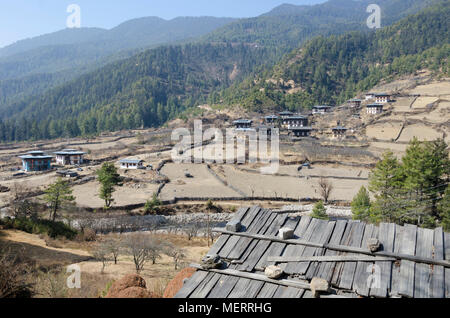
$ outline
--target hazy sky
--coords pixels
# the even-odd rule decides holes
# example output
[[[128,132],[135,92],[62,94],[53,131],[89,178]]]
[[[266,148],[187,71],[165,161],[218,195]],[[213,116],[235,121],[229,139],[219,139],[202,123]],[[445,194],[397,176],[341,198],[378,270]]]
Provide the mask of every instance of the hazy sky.
[[[67,7],[71,4],[78,4],[81,9],[81,27],[92,27],[111,28],[129,19],[147,16],[156,16],[166,19],[170,19],[180,16],[206,16],[229,17],[248,17],[260,15],[283,3],[300,4],[312,4],[325,2],[327,0],[0,0],[0,48],[19,40],[60,30],[66,27],[66,19],[71,14],[67,12]]]

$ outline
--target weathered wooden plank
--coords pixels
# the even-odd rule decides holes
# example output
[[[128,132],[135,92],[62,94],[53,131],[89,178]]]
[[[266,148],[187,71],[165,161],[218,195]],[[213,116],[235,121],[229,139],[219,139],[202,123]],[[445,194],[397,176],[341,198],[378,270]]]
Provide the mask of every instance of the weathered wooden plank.
[[[275,262],[267,262],[267,257],[270,255],[281,255],[286,247],[286,243],[272,243],[267,249],[266,251],[255,266],[255,268],[265,268],[266,266],[273,265]],[[296,218],[288,218],[283,226],[290,227],[295,229],[294,233],[297,237],[303,233],[311,221],[311,217],[303,217],[299,220]]]
[[[414,281],[415,263],[411,261],[402,260],[400,268],[399,291],[399,295],[412,298],[414,295]],[[404,226],[402,245],[401,243],[399,252],[405,254],[415,255],[416,248],[417,234],[417,226],[408,224]]]
[[[229,235],[221,235],[213,245],[209,251],[208,253],[212,255],[214,254],[218,254],[219,252],[226,243],[231,236]],[[236,212],[232,219],[233,222],[241,222],[244,217],[250,208],[248,207],[242,207]]]
[[[445,296],[446,298],[450,298],[450,268],[445,268],[444,274],[445,282]],[[449,261],[450,261],[450,233],[444,233],[444,241],[445,259]]]
[[[336,255],[334,256],[296,256],[288,257],[282,256],[268,257],[268,261],[271,261],[279,263],[296,262],[368,262],[383,261],[387,261],[392,262],[396,260],[395,258],[384,257],[363,255]]]
[[[227,297],[228,298],[252,298],[256,297],[257,294],[264,284],[264,282],[263,281],[259,281],[253,280],[246,278],[240,278],[238,282],[236,284],[233,289]]]
[[[393,262],[383,262],[377,261],[375,264],[375,277],[379,278],[379,282],[374,282],[371,287],[370,291],[370,295],[374,297],[378,297],[383,298],[387,297],[389,290],[391,286],[392,274],[392,270]],[[396,233],[396,228],[395,224],[389,223],[381,223],[379,227],[379,234],[378,238],[382,246],[382,251],[394,252],[395,239]]]
[[[190,266],[199,270],[222,274],[223,275],[234,276],[240,278],[247,278],[253,280],[257,280],[261,281],[289,287],[293,287],[301,289],[310,289],[309,284],[298,281],[287,279],[271,279],[262,274],[242,272],[240,271],[229,269],[213,269],[203,270],[200,265],[196,264],[191,264]],[[218,286],[221,280],[215,285]]]
[[[331,244],[338,244],[340,243],[345,230],[347,226],[347,220],[337,220],[334,230],[329,242]],[[333,275],[334,268],[336,265],[336,262],[331,263],[320,263],[317,272],[315,275],[317,277],[322,278],[330,282]],[[326,256],[337,256],[338,252],[327,248],[324,254]]]
[[[368,280],[369,276],[368,269],[372,269],[374,263],[369,261],[370,262],[358,261],[356,264],[355,274],[354,275],[352,289],[359,295],[364,296],[368,296],[369,291]],[[371,224],[367,224],[365,228],[364,233],[361,244],[361,247],[366,247],[367,243],[370,238],[377,238],[378,232],[378,228]]]
[[[315,219],[316,218],[312,219],[308,227],[301,238],[305,241],[309,241],[312,235],[316,233],[316,230],[321,220]],[[283,253],[283,256],[289,256],[302,255],[303,251],[305,250],[306,246],[300,245],[287,245],[286,248]],[[285,272],[289,274],[293,274],[296,273],[296,269],[295,264],[280,264],[280,266],[284,271]],[[295,233],[294,231],[295,235],[298,235]]]
[[[203,280],[208,274],[207,272],[201,271],[196,271],[184,284],[182,287],[174,297],[175,298],[188,298],[195,289]]]
[[[274,298],[286,299],[289,298],[300,298],[303,294],[304,292],[305,291],[300,289],[292,287],[288,287],[280,286],[277,290],[273,297]]]
[[[270,214],[271,214],[270,210],[265,209],[261,209],[256,217],[251,224],[246,232],[253,234],[258,234],[261,229],[270,219]],[[249,246],[253,239],[251,238],[241,237],[238,241],[235,246],[230,252],[227,256],[227,258],[232,260],[235,259],[240,259],[242,255],[246,250]]]
[[[354,229],[359,223],[353,220],[352,220],[350,221],[349,221],[346,228],[341,240],[340,245],[347,246],[350,244],[351,233],[352,234],[354,230]],[[335,265],[332,278],[331,279],[331,284],[334,286],[338,286],[340,277],[344,266],[344,263],[339,263],[339,262],[335,264]],[[344,255],[346,254],[339,253],[336,255]]]
[[[326,220],[324,224],[326,229],[320,230],[318,238],[312,236],[311,241],[319,243],[324,244],[328,242],[333,232],[336,222],[334,221],[330,222]],[[315,262],[299,262],[297,266],[299,274],[304,274],[308,280],[313,278],[317,268],[318,268],[319,263]],[[317,255],[317,256],[321,255],[325,252],[325,248],[309,248],[304,250],[303,256],[307,256],[311,255],[312,256]]]
[[[232,276],[226,275],[221,275],[216,284],[211,290],[207,297],[208,298],[227,298],[229,294],[239,280],[239,277]]]
[[[262,240],[266,240],[285,244],[290,245],[298,245],[311,247],[315,248],[319,248],[330,249],[342,252],[381,256],[389,257],[393,257],[400,260],[408,260],[413,262],[450,267],[450,261],[446,260],[439,260],[431,258],[424,257],[406,254],[383,251],[372,252],[367,248],[355,247],[343,245],[326,244],[316,243],[309,241],[304,240],[290,239],[286,240],[275,237],[269,237],[264,235],[256,234],[239,233],[235,233],[234,236],[243,237],[249,237],[255,239]],[[214,228],[213,231],[222,233],[227,234],[231,233],[217,228]]]
[[[398,297],[399,295],[399,285],[401,275],[400,272],[400,266],[401,262],[398,260],[392,264],[392,276],[391,280],[390,289],[388,292],[389,295],[393,297]],[[394,249],[394,253],[399,253],[401,245],[402,245],[403,237],[404,227],[399,225],[395,225],[395,236]]]
[[[198,286],[192,293],[189,297],[190,298],[206,298],[209,293],[211,290],[215,285],[219,279],[220,278],[220,274],[212,273],[208,273],[208,274]]]
[[[417,263],[415,265],[415,279],[414,298],[429,298],[431,294],[430,282],[431,274],[431,266],[427,264]],[[418,228],[417,236],[416,251],[416,255],[422,257],[431,258],[432,256],[433,249],[434,231],[429,229]]]
[[[279,286],[279,285],[268,283],[264,283],[264,285],[259,292],[256,298],[273,298],[273,297]]]
[[[431,298],[445,298],[445,286],[444,267],[436,265],[432,267],[431,278]],[[434,258],[439,260],[443,260],[445,255],[444,244],[444,233],[442,228],[436,228],[434,231]]]
[[[242,232],[246,232],[253,221],[257,216],[259,212],[261,209],[256,206],[252,206],[246,214],[241,222],[242,226]],[[235,248],[241,237],[240,237],[236,235],[232,235],[228,240],[226,243],[219,252],[218,255],[223,258],[226,258],[231,251]]]
[[[347,262],[349,263],[344,263],[339,283],[339,287],[345,289],[352,289],[353,280],[357,264],[356,262]],[[360,247],[361,245],[365,228],[365,223],[357,223],[352,234],[350,239],[349,246]]]
[[[237,268],[240,270],[249,271],[253,271],[256,265],[263,255],[271,243],[268,241],[258,240],[255,247],[251,251],[251,252],[248,256],[244,258],[245,262]],[[278,231],[282,224],[284,224],[287,218],[287,215],[277,214],[273,213],[276,218],[265,231],[263,234],[266,235],[275,235]]]

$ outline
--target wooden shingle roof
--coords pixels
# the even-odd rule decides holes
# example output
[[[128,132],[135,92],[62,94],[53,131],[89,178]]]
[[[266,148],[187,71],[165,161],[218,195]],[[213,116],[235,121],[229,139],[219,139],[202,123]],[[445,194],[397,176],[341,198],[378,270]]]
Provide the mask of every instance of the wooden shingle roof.
[[[312,218],[308,216],[291,217],[287,214],[254,206],[250,208],[240,208],[231,222],[241,222],[242,228],[237,232],[227,231],[223,228],[213,230],[222,233],[207,255],[219,255],[223,263],[219,269],[205,269],[200,265],[191,265],[198,269],[191,278],[187,280],[175,297],[182,298],[305,298],[313,296],[309,284],[314,277],[324,279],[330,283],[330,290],[319,296],[324,297],[398,297],[439,298],[450,297],[450,233],[444,233],[441,227],[433,230],[420,228],[414,225],[402,226],[390,223],[382,223],[378,226],[357,221],[349,220],[326,221]],[[275,264],[281,267],[285,274],[279,279],[269,279],[264,274],[264,270],[267,266]],[[289,240],[280,239],[277,235],[279,230],[286,227],[294,229],[294,238]],[[368,241],[375,238],[381,243],[380,250],[371,253],[367,246]]]

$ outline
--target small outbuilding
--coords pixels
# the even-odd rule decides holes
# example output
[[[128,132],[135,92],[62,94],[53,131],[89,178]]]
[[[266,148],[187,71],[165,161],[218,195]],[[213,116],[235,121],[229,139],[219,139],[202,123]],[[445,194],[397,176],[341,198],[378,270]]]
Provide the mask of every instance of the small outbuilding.
[[[144,161],[140,159],[123,159],[119,161],[121,170],[122,169],[145,169],[144,164],[143,166]]]
[[[344,137],[348,129],[344,127],[340,126],[338,126],[333,128],[332,129],[332,133],[334,138],[340,138]]]
[[[275,115],[269,115],[264,117],[264,123],[268,125],[272,125],[276,124],[276,121],[277,123],[279,117]]]
[[[365,100],[367,101],[375,98],[375,93],[367,93],[365,96]]]
[[[352,99],[348,101],[348,103],[349,107],[354,108],[360,108],[361,106],[362,101],[359,99]]]
[[[253,121],[248,119],[239,119],[234,121],[233,120],[233,124],[235,128],[251,128]]]
[[[323,114],[332,112],[333,107],[332,106],[322,105],[316,105],[318,106],[313,106],[312,113],[315,114]]]

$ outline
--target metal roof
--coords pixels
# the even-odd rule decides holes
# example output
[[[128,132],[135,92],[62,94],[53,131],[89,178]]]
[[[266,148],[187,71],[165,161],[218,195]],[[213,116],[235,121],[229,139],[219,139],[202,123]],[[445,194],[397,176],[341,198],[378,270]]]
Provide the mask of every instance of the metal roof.
[[[292,130],[312,130],[312,127],[308,126],[296,126],[294,127],[290,127],[287,129]]]
[[[123,159],[118,162],[120,163],[126,163],[137,164],[143,162],[144,162],[144,160],[136,159]]]
[[[348,129],[342,126],[339,126],[332,128],[332,130],[348,130]]]
[[[294,116],[290,116],[286,118],[282,119],[285,120],[291,120],[289,119],[293,120],[302,119],[307,119],[307,117],[300,115],[296,115]]]
[[[252,120],[244,119],[241,119],[233,121],[234,124],[239,123],[250,123],[254,122]]]
[[[332,106],[322,105],[317,105],[312,107],[314,108],[312,109],[325,109],[332,108]]]
[[[293,113],[294,112],[287,111],[283,111],[278,113],[280,114],[278,115],[292,115]]]
[[[54,152],[54,154],[59,155],[83,155],[87,153],[80,151],[79,151],[72,149],[64,149],[64,150],[56,152]]]
[[[390,97],[390,94],[382,93],[379,93],[375,94],[375,97]]]
[[[42,155],[43,156],[33,155],[22,155],[24,156],[20,156],[18,157],[25,160],[30,159],[49,159],[53,158],[52,156]]]
[[[402,226],[391,223],[381,223],[380,226],[352,220],[337,220],[331,221],[315,219],[308,216],[290,217],[288,213],[273,211],[255,206],[238,209],[229,225],[238,222],[242,225],[239,231],[227,231],[223,228],[212,230],[221,234],[207,255],[218,255],[222,261],[222,265],[216,269],[209,269],[196,264],[190,265],[198,270],[184,284],[175,297],[182,298],[306,298],[313,297],[310,283],[314,277],[328,281],[330,288],[327,292],[320,293],[318,297],[375,297],[379,298],[396,297],[437,298],[450,297],[450,233],[443,232],[442,228],[426,229],[411,225]],[[283,276],[278,279],[269,279],[264,274],[264,267],[276,264],[283,269]],[[288,227],[294,230],[294,238],[285,240],[278,237],[279,229]],[[375,239],[379,244],[378,251],[374,252],[369,251],[368,243]]]
[[[365,107],[383,107],[383,105],[382,104],[378,104],[374,103],[375,104],[370,104]]]

